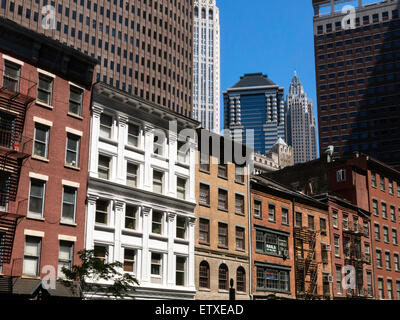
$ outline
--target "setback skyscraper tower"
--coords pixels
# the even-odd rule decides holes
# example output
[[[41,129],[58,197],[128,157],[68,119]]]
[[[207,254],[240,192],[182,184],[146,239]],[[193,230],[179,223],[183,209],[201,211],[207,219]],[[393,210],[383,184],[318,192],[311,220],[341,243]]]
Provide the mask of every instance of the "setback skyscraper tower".
[[[304,91],[304,88],[296,72],[290,85],[289,92],[286,99],[287,111],[287,117],[286,121],[287,129],[286,133],[288,144],[292,146],[294,155],[294,163],[300,163],[307,162],[317,158],[316,131],[316,122],[313,113],[313,104]]]
[[[203,128],[218,133],[220,132],[220,37],[219,10],[216,4],[216,0],[194,0],[194,26],[193,33],[194,37],[193,48],[193,55],[194,59],[193,66],[193,114],[195,119],[201,122]]]
[[[98,80],[187,116],[192,117],[192,83],[193,79],[192,66],[193,61],[192,50],[193,5],[192,0],[143,0],[139,1],[107,0],[92,1],[88,0],[61,1],[17,0],[12,1],[2,0],[0,10],[0,15],[31,29],[75,48],[97,59],[99,63],[94,74]]]
[[[335,145],[335,155],[348,154],[357,151],[363,152],[396,168],[400,168],[400,95],[399,91],[400,75],[400,34],[399,1],[381,1],[371,4],[365,1],[313,0],[314,12],[314,31],[317,84],[320,150],[324,151],[328,145]],[[342,6],[357,4],[353,14],[348,10],[342,11]]]

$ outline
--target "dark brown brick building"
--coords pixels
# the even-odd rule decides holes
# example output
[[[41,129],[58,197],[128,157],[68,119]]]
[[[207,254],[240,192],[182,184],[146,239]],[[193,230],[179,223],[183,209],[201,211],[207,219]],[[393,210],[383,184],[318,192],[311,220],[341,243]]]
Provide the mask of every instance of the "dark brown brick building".
[[[193,24],[192,7],[192,0],[100,0],[96,1],[78,0],[57,1],[29,0],[1,0],[0,14],[26,27],[51,37],[77,49],[99,61],[95,74],[96,79],[120,89],[190,117],[192,116],[192,28]],[[52,29],[44,29],[42,23],[42,10],[45,5],[52,5],[45,18],[49,20],[55,14],[54,25],[48,24]]]
[[[21,26],[9,20],[0,18],[0,63],[2,86],[0,90],[1,148],[3,155],[0,173],[2,188],[1,192],[0,235],[7,239],[6,243],[0,241],[0,280],[10,284],[5,293],[23,296],[30,296],[43,277],[50,272],[51,277],[62,278],[62,266],[69,267],[79,262],[77,252],[84,248],[85,207],[88,170],[91,85],[96,60],[58,42]],[[4,220],[19,219],[16,227]]]
[[[315,50],[320,150],[324,150],[330,145],[335,145],[335,154],[350,154],[354,151],[363,152],[394,167],[400,167],[400,107],[399,103],[400,59],[400,33],[399,2],[395,0],[377,2],[365,6],[362,1],[314,0],[314,30]],[[357,4],[354,19],[348,10],[341,14],[342,6]]]

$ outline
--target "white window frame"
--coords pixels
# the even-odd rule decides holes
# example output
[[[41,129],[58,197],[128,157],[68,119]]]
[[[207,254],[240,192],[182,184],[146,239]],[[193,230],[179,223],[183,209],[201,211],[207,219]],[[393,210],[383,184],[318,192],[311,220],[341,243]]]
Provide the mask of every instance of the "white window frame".
[[[39,218],[43,218],[44,214],[45,199],[46,193],[46,187],[47,181],[42,180],[34,178],[31,178],[30,181],[29,196],[28,211],[27,216],[30,217]],[[31,189],[32,189],[32,181],[36,181],[41,183],[43,184],[42,201],[42,211],[40,216],[39,216],[34,213],[32,215],[32,212],[30,210]]]
[[[54,79],[55,78],[41,72],[38,72],[38,88],[37,99],[36,99],[40,104],[44,104],[50,106],[52,105],[53,93]],[[50,80],[50,92],[47,92],[47,90],[39,88],[40,80],[41,78],[45,78],[46,80]],[[46,92],[49,96],[48,101],[46,102],[39,100],[39,91]]]
[[[114,118],[113,116],[107,113],[102,113],[100,116],[100,121],[99,134],[100,138],[107,139],[112,139],[113,137]],[[109,126],[101,122],[102,118],[103,117],[107,117],[111,119],[111,125]],[[103,136],[102,133],[102,128],[106,128],[108,136]],[[109,129],[109,134],[108,132]]]
[[[64,279],[60,266],[60,261],[61,263],[65,262],[69,263],[69,269],[71,270],[73,265],[74,251],[74,242],[62,240],[59,240],[59,247],[58,266],[58,278]],[[60,252],[62,242],[63,244],[68,243],[70,246],[70,258],[69,260],[65,260],[60,258]]]
[[[75,135],[71,133],[67,133],[66,142],[66,147],[65,162],[67,165],[72,166],[77,168],[79,167],[80,149],[81,141],[81,137],[77,135]],[[69,139],[76,139],[77,141],[77,150],[69,150],[68,147],[68,143]],[[67,162],[68,154],[68,152],[73,153],[75,153],[75,165]]]
[[[40,123],[36,122],[35,121],[34,132],[34,136],[33,149],[32,154],[37,157],[48,159],[49,146],[50,132],[50,127]],[[44,144],[45,146],[45,156],[37,155],[35,152],[35,145],[37,141],[36,137],[37,126],[38,127],[42,127],[43,129],[46,128],[46,141],[38,141],[40,144]]]
[[[62,205],[61,214],[61,222],[74,223],[76,222],[76,214],[77,200],[78,190],[77,188],[66,185],[63,185]],[[73,217],[72,221],[69,221],[65,220],[64,213],[64,201],[65,191],[66,187],[68,189],[74,190],[74,202],[73,207],[74,211],[73,213]],[[71,205],[70,202],[69,205]]]
[[[42,242],[42,238],[28,235],[25,235],[24,252],[23,268],[22,273],[23,275],[36,277],[40,276],[40,266],[41,260]],[[38,245],[37,251],[38,249],[38,255],[36,256],[28,256],[26,253],[27,242],[28,238],[38,240],[37,247]],[[25,271],[25,262],[27,259],[31,259],[31,260],[35,259],[37,262],[36,273],[34,274],[28,274],[24,273]]]

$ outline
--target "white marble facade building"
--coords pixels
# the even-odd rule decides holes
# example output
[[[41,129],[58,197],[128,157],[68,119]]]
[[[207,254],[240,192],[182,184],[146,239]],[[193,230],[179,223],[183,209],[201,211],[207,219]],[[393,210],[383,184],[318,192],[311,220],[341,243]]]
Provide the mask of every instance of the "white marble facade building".
[[[119,261],[124,264],[124,272],[129,272],[137,278],[140,284],[132,295],[137,299],[194,299],[195,293],[194,271],[195,193],[195,139],[180,140],[177,132],[184,128],[195,129],[199,124],[195,121],[101,83],[94,85],[92,110],[87,215],[85,243],[86,249],[95,249],[96,255],[110,262]],[[167,135],[165,141],[161,141],[154,137],[154,129],[161,130]],[[178,130],[174,132],[169,130],[171,120],[177,121]],[[182,151],[182,144],[191,147]]]
[[[220,133],[220,34],[219,9],[216,4],[216,0],[194,0],[194,18],[193,41],[193,117],[200,122],[203,128],[218,134]]]

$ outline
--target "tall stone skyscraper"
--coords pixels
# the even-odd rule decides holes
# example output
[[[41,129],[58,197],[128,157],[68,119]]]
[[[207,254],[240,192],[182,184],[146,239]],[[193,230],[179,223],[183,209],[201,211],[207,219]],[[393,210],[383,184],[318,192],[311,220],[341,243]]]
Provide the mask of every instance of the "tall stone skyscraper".
[[[307,98],[307,94],[304,92],[304,88],[298,77],[296,71],[290,86],[286,101],[287,110],[286,129],[287,143],[292,146],[294,155],[294,163],[300,163],[307,162],[317,158],[316,129],[316,121],[313,115],[313,104],[311,100]]]
[[[195,119],[201,122],[203,128],[207,129],[216,133],[220,133],[220,35],[219,10],[216,4],[216,0],[194,0],[194,23],[193,34],[194,38],[193,47],[193,114]]]
[[[285,140],[285,113],[284,88],[276,84],[268,78],[268,76],[261,73],[255,73],[253,74],[246,74],[232,87],[223,92],[224,98],[224,117],[225,129],[230,131],[232,138],[236,141],[244,143],[250,147],[254,147],[254,152],[263,155],[267,154],[280,137]],[[254,139],[249,141],[251,137],[247,137],[246,130],[254,130]]]
[[[192,88],[193,74],[192,70],[193,58],[192,46],[193,40],[193,0],[63,0],[1,0],[0,5],[0,15],[33,30],[53,38],[97,59],[99,63],[94,74],[98,80],[189,117],[192,117]]]

